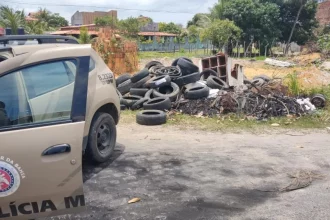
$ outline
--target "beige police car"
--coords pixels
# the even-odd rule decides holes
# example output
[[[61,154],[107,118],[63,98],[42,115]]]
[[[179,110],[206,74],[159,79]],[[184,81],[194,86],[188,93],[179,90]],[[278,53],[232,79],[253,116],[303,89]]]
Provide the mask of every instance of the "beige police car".
[[[109,159],[114,149],[116,141],[116,125],[119,121],[120,107],[113,74],[103,61],[89,45],[52,45],[18,46],[9,48],[13,57],[0,62],[0,219],[28,219],[70,213],[85,205],[82,183],[82,153],[86,152],[87,157],[97,162],[103,162]]]

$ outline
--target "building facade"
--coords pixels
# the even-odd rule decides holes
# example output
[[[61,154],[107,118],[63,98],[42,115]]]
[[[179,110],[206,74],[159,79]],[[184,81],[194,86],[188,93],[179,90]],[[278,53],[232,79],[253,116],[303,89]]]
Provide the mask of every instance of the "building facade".
[[[328,0],[326,1],[322,1],[324,2],[319,3],[317,12],[316,17],[320,25],[323,26],[330,25],[330,1]]]
[[[112,11],[104,12],[100,11],[90,12],[81,12],[77,11],[72,15],[71,20],[71,25],[74,26],[86,25],[93,24],[96,18],[98,17],[102,17],[109,16],[113,18],[113,19],[117,19],[117,11],[115,10],[110,10]]]

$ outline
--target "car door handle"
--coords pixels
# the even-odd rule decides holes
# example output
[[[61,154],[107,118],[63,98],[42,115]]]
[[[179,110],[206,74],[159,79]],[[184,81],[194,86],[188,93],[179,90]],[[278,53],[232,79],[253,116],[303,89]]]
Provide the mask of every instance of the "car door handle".
[[[46,156],[58,154],[67,153],[71,152],[71,146],[68,144],[61,144],[53,146],[52,146],[48,148],[44,151],[43,150],[42,156]]]

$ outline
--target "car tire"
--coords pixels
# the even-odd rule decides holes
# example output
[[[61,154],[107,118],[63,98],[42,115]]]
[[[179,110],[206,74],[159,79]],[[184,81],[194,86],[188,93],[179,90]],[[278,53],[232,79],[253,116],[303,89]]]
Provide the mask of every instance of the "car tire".
[[[136,116],[136,122],[141,125],[161,125],[166,123],[167,119],[166,113],[162,111],[158,110],[143,110],[145,111],[138,112]]]
[[[150,99],[144,98],[141,99],[136,102],[131,106],[131,110],[138,110],[143,108],[143,104],[149,100]]]
[[[116,84],[117,86],[122,83],[130,79],[131,79],[131,74],[127,73],[120,75],[116,80]]]
[[[143,108],[146,110],[162,110],[162,111],[171,109],[172,106],[171,103],[170,99],[167,97],[161,97],[157,98],[151,99],[146,102],[143,104]]]
[[[208,80],[206,79],[210,76],[216,76],[217,78],[218,74],[216,71],[215,71],[211,69],[207,69],[203,71],[200,73],[200,78],[204,80]]]
[[[184,95],[185,99],[192,99],[192,100],[196,99],[207,98],[209,96],[210,90],[207,86],[200,83],[195,83],[193,84],[189,84],[186,86],[186,90],[184,91]]]
[[[123,95],[127,94],[130,90],[132,88],[133,84],[129,78],[128,80],[127,80],[124,82],[120,84],[119,84],[117,88],[119,92]]]
[[[145,95],[149,90],[148,88],[131,88],[130,91],[130,95],[134,95],[144,97]]]
[[[192,74],[179,77],[176,79],[172,81],[177,84],[180,88],[181,87],[188,84],[196,82],[200,80],[200,73],[198,72],[194,72],[196,73],[192,73]]]
[[[272,81],[271,80],[271,78],[269,76],[265,75],[260,75],[256,76],[252,79],[254,80],[260,78],[264,80],[266,82]]]
[[[149,88],[158,88],[164,86],[169,85],[171,84],[171,80],[170,76],[166,75],[162,75],[164,76],[159,76],[151,78],[151,79],[146,82],[145,86]]]
[[[264,85],[266,83],[264,79],[260,78],[257,78],[253,80],[252,79],[251,84],[252,86],[256,86],[260,87]]]
[[[149,70],[150,70],[151,67],[158,66],[163,66],[163,64],[161,62],[157,61],[151,61],[145,65],[145,68]]]
[[[227,83],[219,78],[220,77],[211,76],[209,78],[208,76],[207,82],[207,86],[211,88],[212,89],[220,89],[220,90],[224,89],[228,89],[229,87]]]
[[[120,104],[120,109],[121,111],[126,110],[127,110],[127,106],[123,104]]]
[[[196,72],[199,72],[199,67],[188,61],[184,59],[179,59],[178,64],[177,64],[180,69],[181,69],[182,75],[183,76],[189,75]]]
[[[147,76],[143,78],[135,83],[133,83],[132,88],[145,88],[145,84],[149,79],[150,81],[150,76]]]
[[[151,89],[145,94],[144,98],[149,99],[155,98],[153,95],[153,89]]]
[[[172,84],[158,88],[152,90],[152,93],[154,97],[168,97],[172,103],[176,101],[178,96],[180,92],[180,89],[178,85],[172,82],[170,83]]]
[[[120,100],[120,104],[124,105],[128,108],[131,108],[132,106],[133,105],[138,101],[143,98],[139,96],[126,96],[125,98],[125,96]]]
[[[106,162],[111,156],[116,144],[117,131],[116,130],[116,124],[114,120],[110,114],[101,112],[97,112],[92,121],[90,130],[88,138],[88,145],[86,151],[88,158],[95,162],[100,163]]]
[[[192,63],[194,62],[190,59],[185,57],[181,57],[179,58],[178,58],[173,61],[171,66],[177,66],[179,60],[182,59],[183,59]]]
[[[132,76],[131,79],[132,83],[134,84],[141,80],[145,78],[149,75],[149,73],[148,69],[144,68],[146,69],[144,69],[137,73]]]

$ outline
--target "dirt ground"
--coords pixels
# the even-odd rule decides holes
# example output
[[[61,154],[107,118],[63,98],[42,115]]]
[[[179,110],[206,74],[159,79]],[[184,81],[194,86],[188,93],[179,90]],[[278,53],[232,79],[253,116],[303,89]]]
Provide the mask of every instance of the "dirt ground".
[[[86,164],[84,168],[84,188],[86,195],[87,209],[80,214],[51,218],[56,219],[99,220],[103,219],[116,220],[205,220],[240,219],[330,219],[330,185],[329,181],[330,169],[329,147],[330,133],[315,131],[298,132],[294,131],[281,131],[270,134],[263,134],[255,135],[248,133],[218,133],[193,130],[187,130],[183,131],[173,126],[165,126],[147,127],[134,124],[120,124],[118,128],[118,145],[112,160],[108,163],[98,166]],[[295,174],[299,171],[311,174],[307,180],[309,186],[298,190],[278,192],[288,186],[306,185],[306,178],[300,179],[294,185],[289,183],[298,180],[287,176],[291,174]],[[136,197],[141,198],[140,202],[133,204],[126,204],[129,200]],[[310,186],[308,180],[313,180]]]
[[[272,77],[277,77],[284,78],[289,74],[296,72],[301,83],[305,88],[309,88],[321,86],[330,84],[330,72],[322,70],[317,65],[313,63],[320,59],[320,54],[317,53],[302,55],[287,59],[296,64],[294,67],[284,68],[280,67],[276,67],[265,64],[263,60],[253,61],[246,59],[234,59],[234,63],[238,63],[244,66],[244,73],[248,79],[252,79],[255,76],[263,74]],[[139,68],[144,68],[145,64],[152,60],[156,60],[162,62],[166,66],[171,65],[173,58],[166,58],[152,59],[148,59],[140,60],[139,64]],[[200,65],[200,58],[191,58],[196,65]]]

